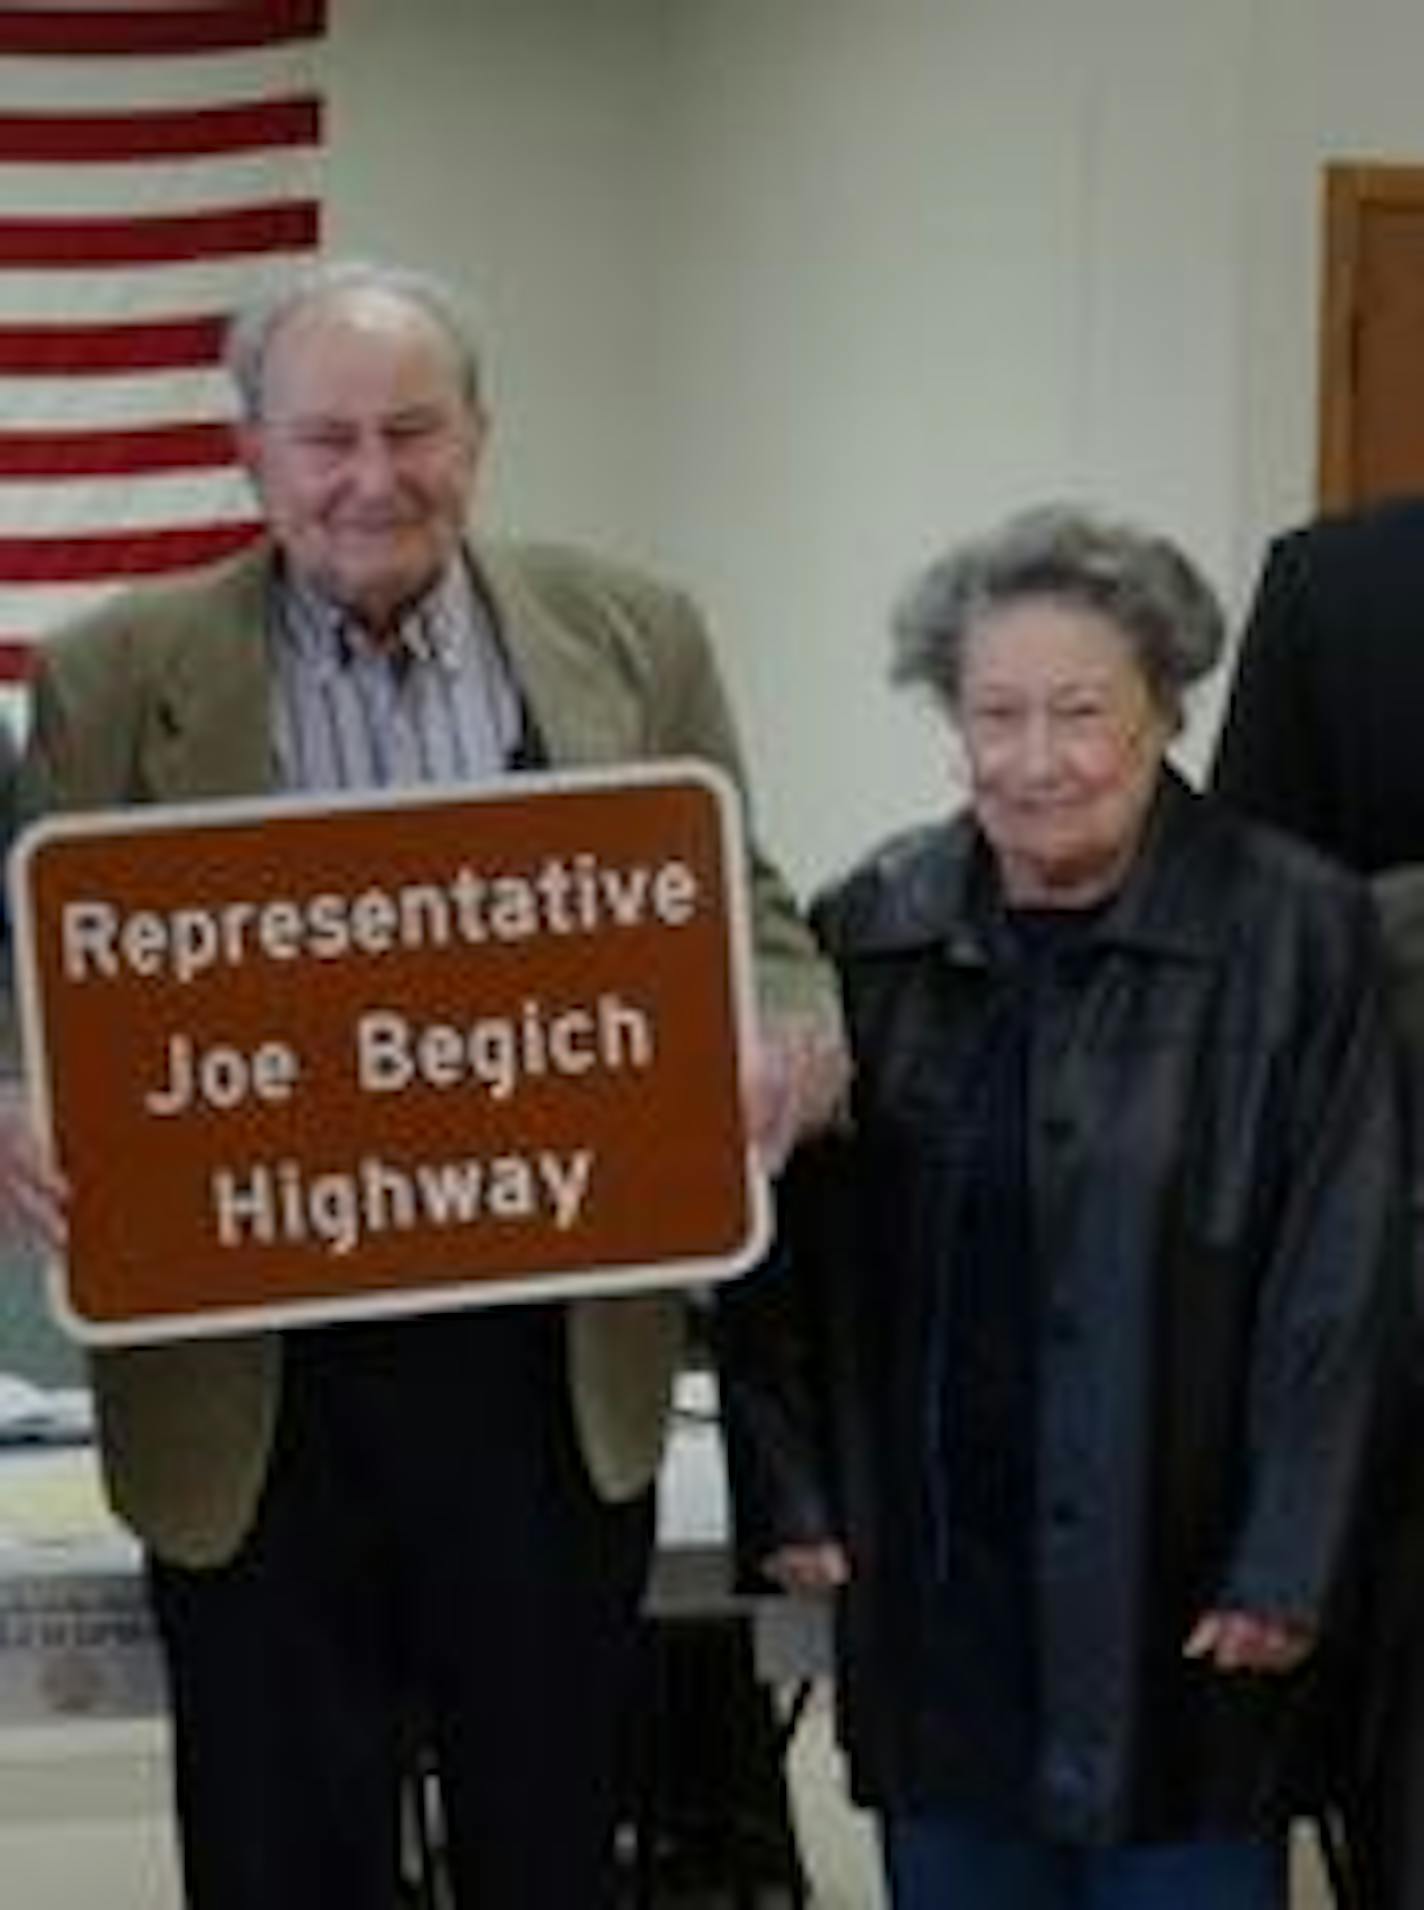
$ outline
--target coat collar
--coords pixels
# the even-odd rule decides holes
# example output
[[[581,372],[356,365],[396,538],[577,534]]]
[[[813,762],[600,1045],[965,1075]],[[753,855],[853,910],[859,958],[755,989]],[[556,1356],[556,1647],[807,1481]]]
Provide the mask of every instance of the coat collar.
[[[154,799],[183,800],[262,793],[274,786],[266,644],[267,603],[271,570],[270,552],[260,544],[204,578],[168,587],[146,612],[162,639],[155,652],[153,719],[144,738],[143,760]]]
[[[276,553],[263,539],[215,572],[174,587],[163,599],[173,605],[172,636],[158,660],[154,726],[146,750],[146,766],[155,799],[176,801],[266,792],[276,786],[272,752],[267,630]],[[630,742],[620,729],[615,735],[602,659],[546,605],[513,547],[473,543],[466,547],[475,581],[486,601],[547,760],[564,766],[627,756]]]
[[[534,585],[516,547],[475,542],[468,549],[477,587],[483,593],[518,687],[549,762],[564,766],[608,760],[610,752],[603,660],[585,644],[572,637],[567,623],[555,614]],[[612,738],[614,755],[627,755],[626,739]]]
[[[978,966],[989,962],[994,938],[988,926],[998,905],[987,843],[967,811],[949,821],[896,838],[818,907],[817,919],[834,954],[907,952],[937,944],[954,962]],[[1127,946],[1182,959],[1205,959],[1213,952],[1219,934],[1201,907],[1198,876],[1204,857],[1220,854],[1224,841],[1214,807],[1186,784],[1174,768],[1164,767],[1137,856],[1121,889],[1097,917],[1086,939],[1099,946]]]

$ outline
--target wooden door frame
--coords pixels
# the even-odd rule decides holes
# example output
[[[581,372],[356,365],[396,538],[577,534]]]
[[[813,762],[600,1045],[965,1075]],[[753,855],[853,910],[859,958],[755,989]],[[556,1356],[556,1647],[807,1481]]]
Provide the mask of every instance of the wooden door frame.
[[[1424,211],[1424,165],[1342,162],[1329,162],[1324,170],[1317,494],[1321,510],[1344,510],[1353,504],[1354,409],[1356,338],[1356,288],[1361,230],[1366,206],[1399,206]]]

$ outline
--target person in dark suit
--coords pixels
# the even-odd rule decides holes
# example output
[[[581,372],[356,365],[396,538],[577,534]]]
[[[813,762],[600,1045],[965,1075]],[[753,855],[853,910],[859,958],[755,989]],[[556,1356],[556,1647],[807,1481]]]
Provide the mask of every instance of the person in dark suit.
[[[1424,501],[1423,497],[1398,500],[1294,530],[1271,544],[1243,637],[1238,666],[1212,774],[1213,786],[1239,808],[1298,833],[1365,875],[1424,859],[1424,780],[1419,713],[1424,710]]]
[[[102,1452],[112,1501],[144,1543],[171,1689],[185,1885],[192,1910],[389,1910],[397,1871],[397,1760],[408,1695],[417,1695],[438,1760],[456,1901],[508,1910],[592,1910],[606,1895],[617,1713],[653,1536],[653,1491],[682,1316],[672,1297],[646,1294],[125,1348],[95,1360]],[[36,808],[65,810],[497,776],[513,769],[692,755],[740,776],[733,727],[700,617],[683,594],[582,552],[490,544],[469,534],[468,517],[487,429],[476,359],[442,289],[410,273],[328,265],[238,318],[228,353],[242,405],[240,440],[271,534],[253,550],[201,577],[130,596],[44,648],[25,777]],[[749,1124],[773,1159],[831,1111],[843,1071],[835,987],[770,864],[753,854],[750,909],[765,1041],[749,1090]]]
[[[1424,878],[1424,764],[1419,715],[1424,709],[1424,497],[1406,497],[1317,521],[1278,537],[1270,547],[1243,635],[1238,668],[1212,772],[1213,788],[1240,809],[1293,831],[1375,881],[1401,1038],[1408,1057],[1416,1179],[1424,1129],[1424,941],[1420,934]],[[1421,1441],[1417,1385],[1405,1371],[1397,1419],[1398,1452],[1377,1462],[1390,1503],[1365,1543],[1373,1664],[1362,1681],[1364,1725],[1359,1778],[1345,1801],[1346,1832],[1355,1884],[1368,1910],[1424,1910],[1424,1489],[1412,1451]]]

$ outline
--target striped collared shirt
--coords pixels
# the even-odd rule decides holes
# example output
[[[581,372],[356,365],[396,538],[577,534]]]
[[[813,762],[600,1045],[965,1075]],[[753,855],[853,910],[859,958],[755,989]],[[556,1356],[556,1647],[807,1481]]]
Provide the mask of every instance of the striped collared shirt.
[[[269,613],[273,735],[279,785],[294,792],[485,780],[504,771],[521,737],[521,708],[517,689],[468,565],[462,557],[454,559],[434,586],[405,613],[392,640],[378,646],[342,608],[286,572],[278,571]]]

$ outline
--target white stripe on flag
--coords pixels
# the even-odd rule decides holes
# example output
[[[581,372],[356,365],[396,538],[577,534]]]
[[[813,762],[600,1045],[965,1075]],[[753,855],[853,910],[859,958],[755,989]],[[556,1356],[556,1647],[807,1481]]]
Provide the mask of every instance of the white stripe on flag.
[[[77,165],[31,165],[0,162],[0,216],[35,218],[134,216],[220,209],[292,198],[317,199],[321,197],[322,169],[320,158],[308,149],[294,149],[228,157]]]
[[[320,77],[319,46],[297,44],[220,54],[168,54],[143,58],[75,58],[0,56],[0,98],[8,110],[67,112],[190,107],[243,103],[315,90]]]
[[[268,254],[255,258],[185,264],[98,270],[83,264],[47,271],[0,271],[0,323],[21,324],[62,321],[80,323],[230,311],[256,293],[262,282],[281,276],[310,255],[296,252]]]
[[[122,593],[126,585],[110,583],[17,585],[0,585],[0,639],[26,635],[35,630],[53,629],[90,613]]]
[[[0,377],[0,435],[12,431],[103,429],[233,418],[237,410],[230,382],[222,368],[207,370],[123,374],[100,377],[46,378]]]
[[[30,726],[30,696],[27,686],[22,683],[0,683],[0,718],[10,730],[17,748],[23,748]]]
[[[106,533],[163,529],[187,523],[251,521],[256,511],[250,486],[240,470],[232,466],[215,471],[118,478],[68,479],[42,483],[0,482],[0,538],[46,537],[101,530]]]

